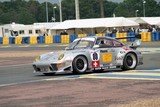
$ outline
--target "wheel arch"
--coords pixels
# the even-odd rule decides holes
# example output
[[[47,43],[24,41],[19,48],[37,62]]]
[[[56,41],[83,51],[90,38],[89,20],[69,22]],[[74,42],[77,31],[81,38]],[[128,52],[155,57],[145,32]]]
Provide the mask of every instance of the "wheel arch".
[[[83,56],[87,61],[88,65],[89,64],[87,56],[83,54],[80,54],[78,55],[72,59],[74,60],[72,61],[76,60],[74,59],[80,56]],[[72,63],[73,63],[74,62],[72,62]]]
[[[77,72],[74,72],[74,65],[73,67],[74,63],[74,60],[78,57],[84,57],[85,61],[86,59],[87,64],[87,68],[86,68],[88,71],[89,67],[89,62],[87,56],[83,54],[78,54],[77,56],[73,58],[72,65],[72,72],[77,74]]]
[[[129,52],[124,55],[123,62],[124,60],[124,59],[128,53],[129,55],[130,53],[135,55],[136,57],[137,63],[138,61],[138,57],[136,53],[132,51]]]
[[[135,69],[138,63],[138,57],[136,53],[132,51],[127,53],[124,55],[123,61],[123,65],[121,66],[122,70],[126,71],[124,70],[130,70]],[[137,62],[135,66],[133,67],[135,68],[130,68],[126,67],[126,64],[125,59],[128,54],[133,54],[135,57],[136,62]],[[128,65],[127,64],[127,66],[128,66]]]

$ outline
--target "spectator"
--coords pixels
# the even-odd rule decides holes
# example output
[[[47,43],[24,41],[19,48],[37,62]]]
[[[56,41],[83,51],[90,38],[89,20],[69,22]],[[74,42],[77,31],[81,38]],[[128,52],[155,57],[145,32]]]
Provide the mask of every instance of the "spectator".
[[[117,33],[117,29],[115,28],[113,28],[112,33]]]
[[[151,26],[148,26],[148,32],[152,32],[152,30],[153,30]]]
[[[68,34],[65,29],[64,31],[59,34],[62,35],[68,35]]]
[[[95,28],[95,34],[98,34],[97,30]]]

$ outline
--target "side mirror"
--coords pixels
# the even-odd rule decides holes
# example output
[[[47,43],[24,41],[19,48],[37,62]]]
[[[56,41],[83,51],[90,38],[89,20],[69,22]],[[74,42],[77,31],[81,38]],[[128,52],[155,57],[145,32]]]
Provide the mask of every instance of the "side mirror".
[[[65,50],[68,50],[70,48],[66,47]]]

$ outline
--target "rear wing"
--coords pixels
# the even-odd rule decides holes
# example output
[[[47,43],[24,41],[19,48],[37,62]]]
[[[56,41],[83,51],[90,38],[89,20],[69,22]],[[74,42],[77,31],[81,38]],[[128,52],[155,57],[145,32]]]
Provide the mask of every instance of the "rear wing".
[[[132,38],[141,39],[141,34],[137,34],[134,36],[129,36],[125,37],[115,38],[116,39],[125,39]]]
[[[115,38],[118,39],[122,39],[135,38],[135,41],[130,44],[129,47],[135,49],[141,45],[141,34],[136,34],[135,36],[131,36],[119,38]]]

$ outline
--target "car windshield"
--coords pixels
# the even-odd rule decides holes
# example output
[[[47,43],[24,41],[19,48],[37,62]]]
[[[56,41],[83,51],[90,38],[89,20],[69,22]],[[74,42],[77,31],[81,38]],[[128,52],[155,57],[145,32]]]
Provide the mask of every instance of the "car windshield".
[[[94,44],[94,42],[89,40],[80,40],[73,42],[66,48],[69,49],[74,49],[87,48],[92,48]]]

